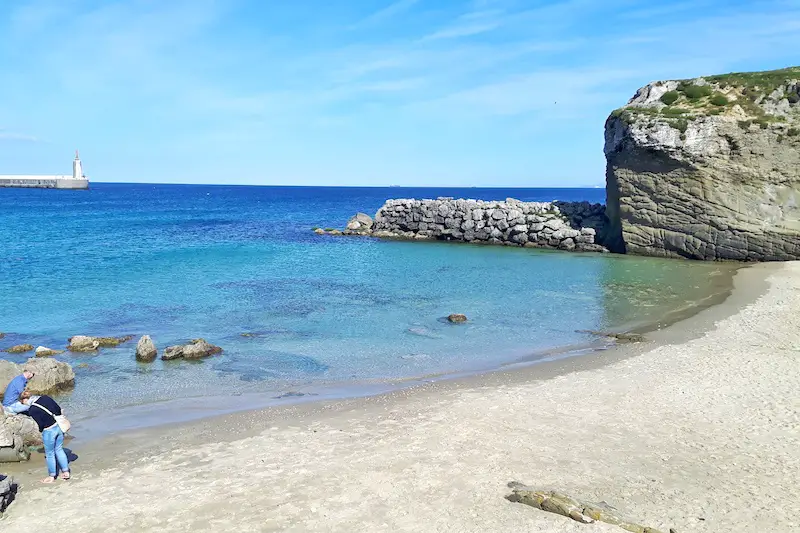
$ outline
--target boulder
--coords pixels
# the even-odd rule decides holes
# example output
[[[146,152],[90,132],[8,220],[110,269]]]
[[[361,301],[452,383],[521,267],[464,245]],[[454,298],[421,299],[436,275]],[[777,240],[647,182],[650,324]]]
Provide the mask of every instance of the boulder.
[[[5,333],[0,332],[0,339],[3,339],[5,337]]]
[[[222,348],[209,343],[203,339],[195,339],[185,345],[178,345],[167,347],[162,355],[162,360],[172,360],[181,358],[190,359],[196,359],[208,357],[223,352]]]
[[[139,340],[137,344],[135,356],[137,361],[142,362],[151,362],[155,360],[157,356],[157,349],[149,335],[144,335]]]
[[[19,414],[21,415],[7,415],[3,425],[9,433],[16,436],[21,444],[25,446],[38,446],[42,444],[42,436],[34,420],[30,416]]]
[[[57,355],[65,352],[63,350],[55,350],[42,346],[38,346],[35,351],[35,357],[47,357]]]
[[[27,390],[34,394],[49,394],[74,387],[75,376],[71,366],[67,363],[48,358],[30,358],[25,364],[19,365],[0,359],[0,393],[5,390],[8,383],[25,369],[31,370],[35,375],[28,383]]]
[[[363,213],[358,213],[350,219],[347,224],[346,229],[352,232],[371,232],[374,223],[371,217]]]
[[[314,228],[314,233],[318,235],[323,235],[326,233],[324,229],[320,228]]]
[[[463,323],[467,321],[467,319],[466,315],[462,314],[450,314],[447,318],[448,321],[452,323]]]
[[[92,352],[102,347],[116,347],[123,343],[130,341],[134,336],[128,335],[120,337],[97,337],[78,335],[70,338],[68,348],[72,352]]]
[[[69,343],[67,349],[73,352],[92,352],[97,350],[100,346],[99,341],[93,337],[81,335],[77,335],[69,338],[68,341]]]
[[[34,350],[34,346],[30,344],[19,344],[21,345],[16,345],[4,350],[8,353],[16,354],[25,353]]]

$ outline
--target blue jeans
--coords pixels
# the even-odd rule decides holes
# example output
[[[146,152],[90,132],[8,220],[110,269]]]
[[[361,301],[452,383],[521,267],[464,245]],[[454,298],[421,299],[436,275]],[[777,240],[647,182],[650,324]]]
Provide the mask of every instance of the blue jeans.
[[[30,406],[22,404],[21,402],[17,401],[12,404],[7,406],[3,406],[4,410],[9,414],[18,414],[28,410]]]
[[[45,450],[45,456],[49,475],[55,478],[57,474],[56,461],[61,472],[69,472],[69,465],[67,456],[63,449],[64,434],[56,423],[53,427],[43,430],[42,437]]]

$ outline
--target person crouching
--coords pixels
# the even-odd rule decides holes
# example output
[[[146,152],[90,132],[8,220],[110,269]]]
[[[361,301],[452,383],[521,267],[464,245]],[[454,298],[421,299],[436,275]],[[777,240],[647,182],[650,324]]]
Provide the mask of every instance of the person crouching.
[[[53,483],[58,475],[60,469],[62,479],[66,480],[70,479],[70,474],[68,458],[63,449],[64,435],[54,416],[63,414],[61,408],[51,397],[45,395],[35,396],[26,391],[20,395],[20,402],[29,407],[27,414],[35,420],[41,433],[45,451],[46,462],[49,476],[43,479],[41,483]]]

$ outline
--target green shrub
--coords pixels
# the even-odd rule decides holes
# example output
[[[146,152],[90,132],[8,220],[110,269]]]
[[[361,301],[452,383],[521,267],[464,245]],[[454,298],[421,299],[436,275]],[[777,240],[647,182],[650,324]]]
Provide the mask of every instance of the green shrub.
[[[686,132],[688,128],[688,121],[685,119],[680,119],[673,122],[672,125],[674,127],[682,133],[682,134]]]
[[[753,122],[750,120],[746,120],[744,121],[738,121],[738,124],[740,128],[744,130],[748,130]]]
[[[677,91],[673,90],[667,92],[660,98],[661,102],[669,106],[676,102],[679,98],[680,94]]]
[[[778,143],[781,143],[783,141],[784,137],[783,135],[778,135],[777,140]]]
[[[710,102],[712,104],[716,106],[724,106],[728,104],[729,102],[728,98],[725,95],[718,93],[711,97]]]
[[[661,114],[666,117],[679,117],[684,115],[689,112],[684,109],[672,107],[666,107],[661,110]]]
[[[767,129],[769,125],[769,121],[765,119],[761,118],[763,119],[758,119],[754,121],[754,122],[758,124],[762,130]]]
[[[691,100],[697,100],[701,98],[709,96],[712,94],[712,90],[710,86],[706,85],[701,86],[692,84],[684,84],[679,87],[679,90],[684,93],[685,96]]]
[[[800,129],[796,128],[790,128],[787,133],[788,136],[792,136],[792,137],[800,135]]]

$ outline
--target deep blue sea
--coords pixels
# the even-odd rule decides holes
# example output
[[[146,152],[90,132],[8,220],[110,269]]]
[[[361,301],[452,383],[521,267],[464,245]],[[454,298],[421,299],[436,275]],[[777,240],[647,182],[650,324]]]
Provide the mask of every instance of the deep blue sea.
[[[71,335],[151,335],[159,349],[200,336],[224,348],[224,354],[201,362],[135,363],[133,342],[92,355],[66,354],[58,357],[74,365],[78,381],[74,391],[61,398],[74,414],[178,398],[258,392],[280,395],[300,390],[310,393],[332,385],[350,391],[364,385],[424,376],[488,370],[559,347],[592,341],[575,330],[620,328],[659,321],[666,313],[701,305],[728,287],[732,265],[447,243],[398,242],[315,235],[312,227],[341,227],[359,210],[373,215],[387,198],[432,198],[443,196],[501,200],[510,197],[528,201],[573,200],[605,201],[603,189],[453,189],[268,187],[94,183],[89,191],[0,189],[0,331],[7,333],[0,348],[24,342],[62,349]],[[451,313],[466,313],[469,323],[451,326],[441,319]],[[21,363],[25,356],[3,356]]]

